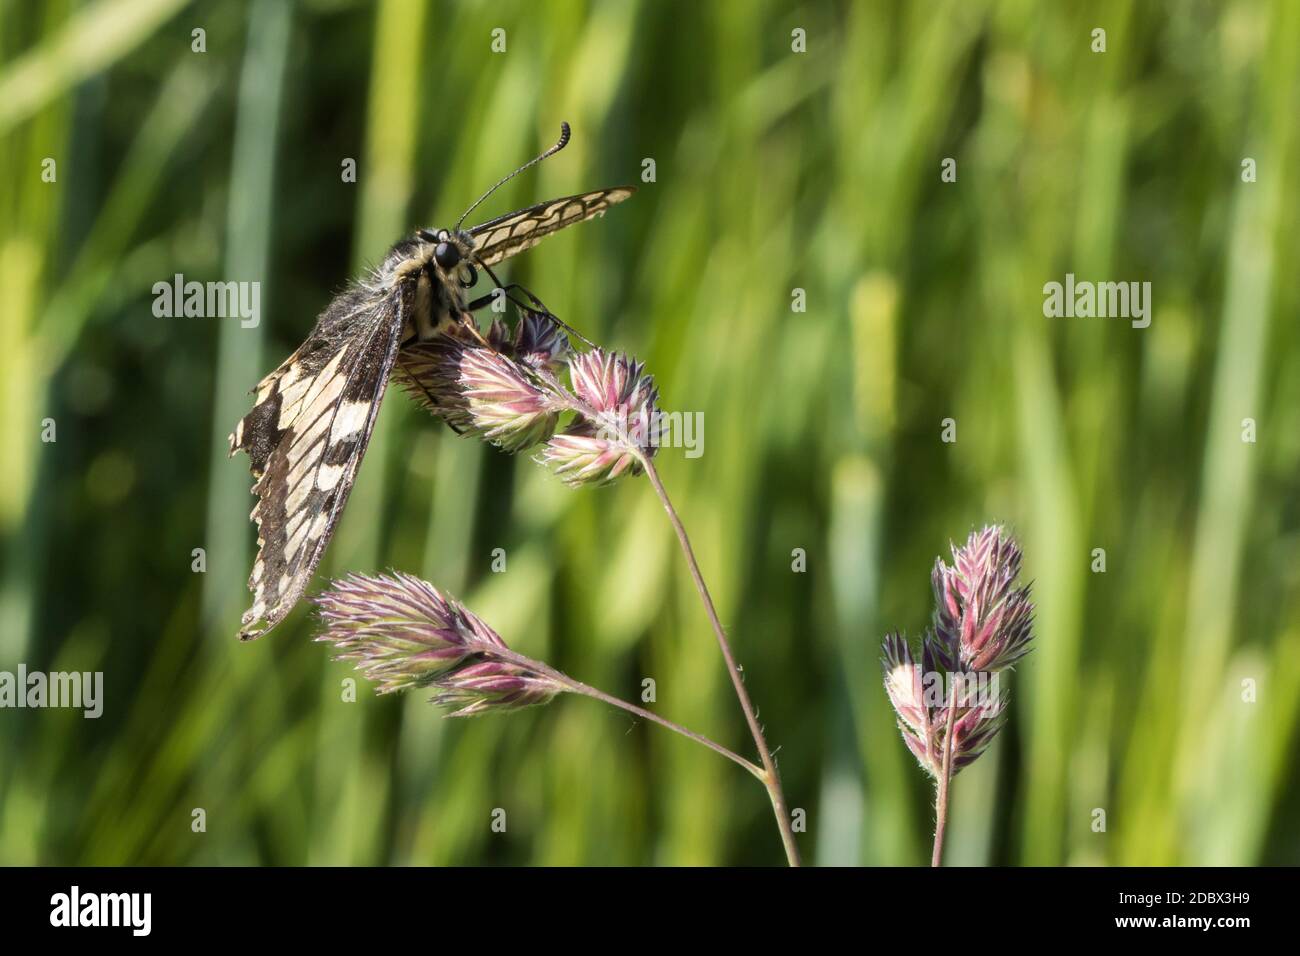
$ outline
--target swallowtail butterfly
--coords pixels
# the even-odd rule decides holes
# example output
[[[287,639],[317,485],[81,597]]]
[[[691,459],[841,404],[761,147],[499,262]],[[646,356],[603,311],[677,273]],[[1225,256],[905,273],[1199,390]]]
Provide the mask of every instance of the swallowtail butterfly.
[[[379,266],[344,290],[326,308],[303,345],[257,385],[255,404],[230,435],[230,455],[241,449],[248,453],[257,502],[250,515],[258,527],[258,554],[248,583],[255,600],[241,620],[240,639],[249,641],[268,632],[287,616],[301,597],[338,523],[372,432],[391,372],[402,360],[403,348],[431,339],[459,324],[479,338],[471,313],[514,286],[502,286],[490,267],[564,228],[596,216],[632,195],[634,186],[614,187],[544,202],[461,231],[465,217],[504,182],[566,146],[570,132],[567,122],[556,145],[498,182],[466,210],[453,229],[421,230],[394,245]],[[480,267],[496,282],[497,292],[467,302],[466,291],[475,284]]]

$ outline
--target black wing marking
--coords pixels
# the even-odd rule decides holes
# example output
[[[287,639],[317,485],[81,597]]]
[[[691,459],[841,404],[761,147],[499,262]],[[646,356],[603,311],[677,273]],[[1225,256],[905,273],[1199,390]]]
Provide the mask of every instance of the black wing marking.
[[[468,234],[474,239],[476,259],[484,265],[490,266],[535,245],[547,236],[569,226],[601,214],[610,207],[630,197],[636,191],[634,186],[620,186],[547,201],[484,223],[471,229]]]
[[[288,360],[259,384],[255,406],[230,435],[230,455],[241,448],[248,453],[258,501],[249,516],[258,524],[258,553],[249,582],[254,604],[241,618],[240,639],[249,641],[268,632],[289,614],[300,598],[320,560],[345,505],[373,429],[399,345],[404,315],[410,309],[412,282],[397,279],[387,293],[379,293],[357,286],[337,298],[321,317],[311,336]]]

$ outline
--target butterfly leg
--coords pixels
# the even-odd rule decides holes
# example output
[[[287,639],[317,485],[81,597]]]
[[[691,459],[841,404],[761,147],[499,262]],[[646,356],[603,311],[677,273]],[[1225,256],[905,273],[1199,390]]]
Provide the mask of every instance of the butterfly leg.
[[[538,312],[548,315],[552,314],[543,302],[530,290],[518,283],[503,284],[493,270],[486,264],[481,265],[496,285],[503,293],[507,293],[511,290],[519,290],[531,300],[531,305],[523,303],[507,294],[508,298],[520,308]],[[491,294],[476,301],[483,302],[490,301],[496,290]]]
[[[467,311],[476,311],[492,303],[497,297],[499,293],[518,307],[526,310],[550,314],[545,305],[523,286],[517,283],[512,283],[502,286],[500,285],[490,293],[472,301],[466,305]],[[508,293],[512,290],[520,290],[532,300],[532,304],[521,301]]]
[[[548,317],[591,348],[598,347],[577,330],[561,320],[530,290],[521,284],[517,283],[503,284],[488,265],[481,265],[497,286],[496,290],[469,303],[466,308],[473,311],[492,302],[498,290],[519,308],[540,313]],[[525,303],[509,294],[509,290],[518,290],[531,300],[531,304]]]

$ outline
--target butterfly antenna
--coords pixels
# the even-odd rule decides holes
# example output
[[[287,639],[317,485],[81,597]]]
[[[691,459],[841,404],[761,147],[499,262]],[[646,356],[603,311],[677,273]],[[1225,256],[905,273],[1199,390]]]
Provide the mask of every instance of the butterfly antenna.
[[[459,232],[461,225],[470,212],[492,195],[498,188],[521,173],[558,152],[566,146],[570,138],[570,125],[566,122],[561,122],[561,134],[558,142],[538,156],[518,168],[497,182],[473,203],[457,221],[454,231]]]

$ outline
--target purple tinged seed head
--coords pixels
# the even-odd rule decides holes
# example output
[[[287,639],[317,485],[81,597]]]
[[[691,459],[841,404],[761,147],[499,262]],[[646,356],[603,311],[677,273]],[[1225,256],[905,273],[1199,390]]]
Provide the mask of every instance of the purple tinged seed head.
[[[566,688],[540,664],[512,653],[500,636],[475,615],[425,581],[406,574],[368,576],[354,574],[335,582],[315,599],[325,629],[314,639],[335,645],[337,660],[351,661],[366,678],[376,683],[380,694],[418,687],[435,687],[434,703],[455,709],[451,716],[467,716],[545,703]]]

